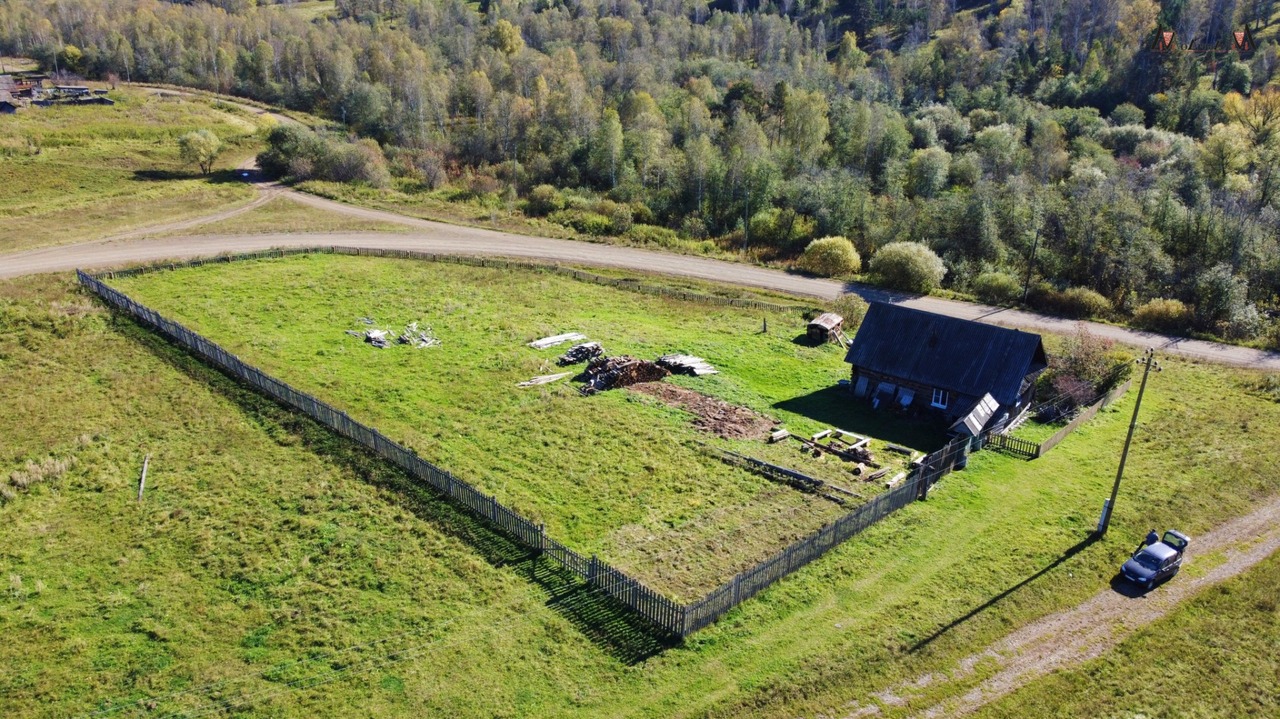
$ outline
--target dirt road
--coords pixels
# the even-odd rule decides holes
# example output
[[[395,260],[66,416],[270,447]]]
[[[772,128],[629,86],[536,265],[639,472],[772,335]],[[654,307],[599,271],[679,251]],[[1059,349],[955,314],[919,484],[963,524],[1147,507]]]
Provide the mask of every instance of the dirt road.
[[[412,227],[416,232],[395,235],[365,232],[235,235],[202,235],[172,238],[111,238],[93,242],[0,255],[0,278],[81,268],[101,268],[139,262],[280,247],[339,245],[477,255],[493,255],[630,269],[763,288],[831,300],[846,290],[856,292],[870,301],[893,302],[946,315],[1041,332],[1071,332],[1075,321],[933,297],[921,297],[831,280],[811,278],[762,267],[652,250],[519,235],[481,228],[456,226],[348,205],[263,183],[259,186],[264,195],[283,196],[321,210]],[[1091,333],[1120,342],[1200,360],[1261,369],[1280,370],[1280,354],[1196,340],[1178,339],[1097,323],[1087,323]],[[213,220],[252,209],[244,207],[218,213]],[[188,228],[201,221],[189,220],[176,224]],[[144,229],[149,235],[160,231],[153,227]]]
[[[1043,618],[1016,631],[987,648],[960,661],[951,672],[928,674],[903,683],[878,694],[875,701],[856,705],[846,719],[877,716],[894,707],[903,707],[927,688],[934,692],[939,684],[966,681],[979,665],[995,661],[996,673],[961,695],[933,706],[920,708],[910,716],[926,719],[963,716],[1014,691],[1041,676],[1100,656],[1143,627],[1170,613],[1179,603],[1207,588],[1242,573],[1280,549],[1280,498],[1276,498],[1247,515],[1233,520],[1195,539],[1187,551],[1187,572],[1145,594],[1135,591],[1125,583],[1103,590],[1078,606]],[[1224,561],[1193,578],[1197,560],[1220,552]]]

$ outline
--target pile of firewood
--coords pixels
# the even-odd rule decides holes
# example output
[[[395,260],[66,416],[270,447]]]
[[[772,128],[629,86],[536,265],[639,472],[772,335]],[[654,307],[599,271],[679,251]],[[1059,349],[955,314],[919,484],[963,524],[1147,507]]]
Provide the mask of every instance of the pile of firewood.
[[[563,355],[557,359],[558,366],[566,366],[576,364],[590,360],[603,354],[603,349],[599,342],[589,342],[576,345],[572,347]]]
[[[654,363],[633,357],[623,355],[614,357],[597,357],[591,360],[581,377],[586,383],[580,391],[585,395],[593,394],[600,391],[645,382],[657,381],[666,377],[670,372]]]

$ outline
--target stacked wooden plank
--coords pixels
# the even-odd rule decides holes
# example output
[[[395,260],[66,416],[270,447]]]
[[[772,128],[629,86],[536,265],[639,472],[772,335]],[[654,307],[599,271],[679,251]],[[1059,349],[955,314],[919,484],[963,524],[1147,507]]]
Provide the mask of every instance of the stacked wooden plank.
[[[528,387],[551,383],[569,376],[573,374],[572,372],[567,372],[555,374],[538,376],[526,381],[517,384],[518,387]]]
[[[586,383],[580,391],[584,394],[593,394],[600,391],[641,383],[661,380],[669,374],[666,369],[652,362],[633,357],[623,355],[614,357],[597,357],[591,360],[582,376]]]
[[[603,349],[599,342],[591,342],[575,345],[572,347],[563,355],[557,359],[558,366],[566,366],[576,364],[590,360],[603,354]]]
[[[546,337],[528,343],[528,346],[537,349],[544,349],[571,341],[577,341],[586,339],[586,335],[576,332],[562,334]]]
[[[658,358],[657,363],[673,373],[700,376],[719,373],[716,369],[704,359],[699,357],[680,354],[668,354]]]

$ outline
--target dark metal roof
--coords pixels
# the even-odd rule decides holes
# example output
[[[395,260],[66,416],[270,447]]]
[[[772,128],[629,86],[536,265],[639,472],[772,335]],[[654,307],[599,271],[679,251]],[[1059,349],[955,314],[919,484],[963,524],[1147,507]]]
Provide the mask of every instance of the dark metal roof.
[[[1040,335],[936,314],[892,304],[874,303],[870,307],[847,353],[846,361],[861,368],[959,394],[981,397],[989,392],[1002,406],[1016,403],[1023,378],[1048,366]]]

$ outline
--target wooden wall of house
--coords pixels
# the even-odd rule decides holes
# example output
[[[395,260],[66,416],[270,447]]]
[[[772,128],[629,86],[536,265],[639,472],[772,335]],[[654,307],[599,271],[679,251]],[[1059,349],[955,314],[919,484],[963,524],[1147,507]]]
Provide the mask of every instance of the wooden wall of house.
[[[855,394],[859,377],[867,377],[867,394],[862,398],[870,400],[874,394],[875,387],[881,382],[888,382],[899,388],[905,387],[916,392],[910,407],[912,407],[938,412],[950,418],[957,418],[973,407],[979,398],[952,392],[948,406],[945,410],[932,407],[932,394],[934,387],[906,380],[889,375],[868,370],[861,370],[856,366],[852,366],[850,391]]]

